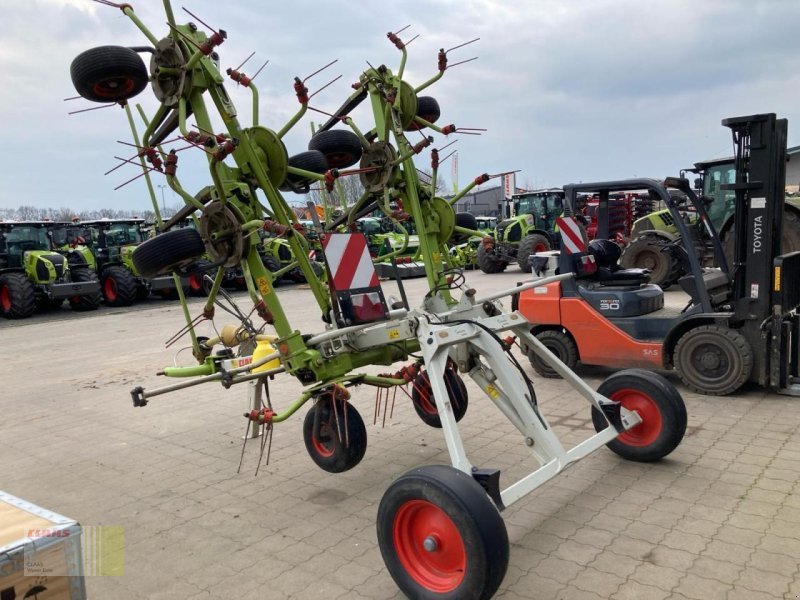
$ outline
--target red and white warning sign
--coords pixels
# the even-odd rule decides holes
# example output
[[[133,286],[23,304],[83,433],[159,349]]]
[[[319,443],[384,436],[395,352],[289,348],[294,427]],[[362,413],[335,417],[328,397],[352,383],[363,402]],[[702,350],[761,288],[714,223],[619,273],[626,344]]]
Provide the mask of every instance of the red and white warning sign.
[[[566,253],[571,254],[586,252],[587,249],[580,226],[574,217],[557,217],[556,222],[561,235],[562,246]]]
[[[331,275],[333,288],[339,291],[377,287],[380,285],[368,248],[365,236],[361,233],[327,234],[323,243],[324,252]]]

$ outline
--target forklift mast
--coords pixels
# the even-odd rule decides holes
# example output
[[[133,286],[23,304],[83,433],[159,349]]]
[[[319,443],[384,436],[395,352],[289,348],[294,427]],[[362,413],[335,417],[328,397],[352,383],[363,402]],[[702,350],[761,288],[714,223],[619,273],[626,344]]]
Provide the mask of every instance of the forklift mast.
[[[735,190],[735,240],[733,274],[734,322],[757,321],[757,328],[771,313],[771,300],[773,261],[780,253],[785,182],[787,119],[777,119],[774,113],[725,119],[721,123],[732,130],[735,149],[736,183],[724,184],[722,188]]]

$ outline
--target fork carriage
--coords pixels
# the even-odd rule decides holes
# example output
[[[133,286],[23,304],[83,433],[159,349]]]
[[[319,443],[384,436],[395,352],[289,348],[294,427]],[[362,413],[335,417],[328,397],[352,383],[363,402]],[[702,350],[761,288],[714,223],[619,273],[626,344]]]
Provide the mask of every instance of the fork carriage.
[[[452,465],[421,467],[399,477],[386,491],[378,511],[378,539],[388,570],[405,594],[423,598],[490,598],[502,581],[508,562],[509,543],[500,511],[604,444],[625,458],[648,461],[662,458],[678,445],[686,428],[686,411],[676,388],[654,373],[632,369],[612,375],[595,392],[530,334],[530,324],[517,312],[505,313],[498,299],[519,291],[572,277],[567,273],[482,297],[454,283],[447,243],[456,236],[479,235],[474,219],[455,214],[452,205],[472,188],[493,176],[482,175],[449,201],[435,195],[439,153],[431,151],[432,182],[421,184],[413,159],[434,141],[430,135],[458,133],[455,125],[436,126],[440,111],[435,99],[418,95],[442,77],[448,68],[448,52],[438,52],[436,76],[415,87],[404,80],[407,47],[396,33],[387,34],[402,56],[396,73],[383,65],[365,70],[353,86],[355,91],[314,135],[308,151],[289,157],[282,140],[309,109],[308,79],[295,78],[294,89],[301,108],[278,132],[259,124],[257,87],[239,68],[226,70],[231,80],[251,90],[253,103],[250,127],[244,126],[225,88],[216,50],[228,37],[223,30],[204,33],[193,23],[177,24],[169,0],[163,0],[170,31],[162,40],[151,33],[128,4],[116,5],[145,35],[151,48],[97,47],[75,58],[71,71],[77,91],[91,101],[120,103],[125,107],[142,171],[154,205],[160,234],[138,247],[133,259],[143,275],[196,273],[196,261],[204,254],[216,270],[202,314],[192,318],[181,288],[177,286],[197,366],[164,368],[163,375],[184,379],[158,389],[131,391],[135,407],[159,395],[215,380],[228,387],[249,381],[257,404],[245,417],[269,431],[312,400],[303,428],[306,446],[315,464],[332,473],[354,468],[366,450],[366,431],[359,413],[349,402],[349,387],[362,384],[384,389],[414,383],[415,408],[426,423],[442,427]],[[387,304],[369,258],[362,260],[363,234],[348,233],[358,217],[380,208],[397,225],[413,219],[429,290],[420,308],[412,309],[407,302]],[[467,391],[458,373],[468,375],[518,430],[538,467],[503,490],[499,470],[473,464],[466,454],[457,423],[466,409]],[[571,449],[565,449],[539,409],[533,385],[499,334],[509,331],[561,375],[589,404],[597,433]],[[256,232],[263,228],[286,238],[296,262],[308,283],[326,326],[321,333],[305,335],[291,327],[259,253]],[[305,192],[313,184],[335,193],[337,180],[355,163],[365,194],[339,218],[315,223],[325,249],[326,284],[309,256],[310,246],[280,190]],[[215,307],[227,295],[221,288],[225,267],[241,267],[250,302],[263,324],[258,326],[233,304],[242,322],[212,340],[197,335],[196,325],[214,317]],[[212,184],[193,196],[184,189],[177,176],[180,150],[163,146],[180,141],[196,147],[207,155]],[[283,410],[261,405],[261,384],[281,372],[296,377],[307,389]],[[161,218],[150,177],[157,171],[185,202],[186,208],[167,222]],[[146,128],[140,140],[129,101],[149,83],[161,105],[150,119],[136,106]],[[375,376],[357,372],[366,365],[394,365],[417,353],[422,355],[421,363],[388,375]],[[374,126],[364,132],[348,115],[365,99],[373,108]],[[199,229],[171,229],[178,220],[199,211]],[[214,133],[207,97],[224,125],[223,133]],[[137,52],[151,52],[149,70]],[[243,356],[233,357],[234,346],[241,346]]]

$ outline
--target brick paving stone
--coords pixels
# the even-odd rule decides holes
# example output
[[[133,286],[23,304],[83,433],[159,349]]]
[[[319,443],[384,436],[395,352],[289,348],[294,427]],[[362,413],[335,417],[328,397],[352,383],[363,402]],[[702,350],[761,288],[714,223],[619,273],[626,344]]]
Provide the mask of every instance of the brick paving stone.
[[[516,583],[514,590],[519,594],[528,593],[522,597],[537,600],[541,600],[554,599],[558,598],[558,592],[567,585],[557,581],[548,577],[543,576],[537,572],[532,572],[522,576]],[[500,595],[500,599],[506,596]]]
[[[578,574],[576,578],[571,581],[569,585],[576,587],[585,591],[593,592],[600,595],[604,598],[609,598],[626,581],[622,577],[597,570],[591,567],[587,567]]]
[[[642,584],[636,581],[628,580],[620,586],[620,588],[611,596],[611,600],[665,600],[671,593],[656,587]]]
[[[767,593],[779,598],[784,596],[789,591],[789,586],[792,582],[792,578],[788,577],[772,572],[765,571],[751,567],[747,567],[735,582],[736,587],[742,587],[754,591]]]
[[[698,559],[697,555],[691,553],[683,550],[679,550],[671,548],[665,545],[660,545],[653,548],[643,559],[656,565],[669,567],[684,572],[690,570],[695,561]]]
[[[739,545],[725,542],[718,540],[712,540],[702,552],[701,555],[722,561],[726,561],[737,564],[745,565],[754,549]]]
[[[633,572],[640,563],[640,561],[623,555],[608,551],[604,551],[598,555],[596,559],[588,565],[597,570],[627,579]]]
[[[757,549],[751,556],[747,566],[766,571],[777,573],[789,577],[794,576],[798,570],[798,562],[797,558],[788,556],[784,554],[778,554],[759,549]]]
[[[559,546],[554,555],[560,558],[574,562],[584,566],[593,561],[603,550],[587,544],[583,544],[574,540],[567,540]]]
[[[751,529],[745,529],[727,524],[724,524],[716,534],[715,539],[730,543],[752,548],[756,547],[763,536],[762,531],[758,531]]]
[[[558,592],[557,600],[605,600],[605,597],[592,592],[586,591],[576,587],[569,585]]]
[[[554,556],[550,556],[539,563],[531,572],[560,582],[566,584],[577,576],[577,574],[583,570],[582,566],[571,561],[562,559]]]
[[[675,591],[684,595],[688,598],[699,600],[725,600],[728,592],[734,587],[730,584],[723,583],[715,579],[708,579],[692,574],[688,574],[680,583]]]
[[[648,563],[644,563],[638,567],[629,578],[643,584],[657,587],[665,591],[673,591],[685,574],[679,571],[668,567],[663,567]]]
[[[691,571],[701,577],[709,579],[714,579],[723,582],[732,582],[736,580],[741,572],[744,570],[744,566],[729,562],[717,560],[706,556],[701,556],[692,565]]]

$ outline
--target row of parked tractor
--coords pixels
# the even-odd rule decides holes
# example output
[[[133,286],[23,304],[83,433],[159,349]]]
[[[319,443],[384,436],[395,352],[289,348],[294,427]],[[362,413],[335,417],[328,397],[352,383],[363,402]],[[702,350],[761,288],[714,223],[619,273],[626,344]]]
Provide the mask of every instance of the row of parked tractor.
[[[194,296],[206,296],[210,290],[211,281],[203,275],[215,266],[209,260],[201,259],[182,277],[164,276],[146,277],[139,272],[132,259],[133,252],[138,245],[154,235],[154,227],[143,220],[134,218],[63,222],[45,221],[0,221],[0,312],[5,318],[18,319],[30,317],[38,311],[52,310],[61,307],[66,300],[74,311],[96,310],[103,304],[115,307],[128,306],[154,295],[167,299],[178,298],[179,292]],[[285,238],[262,234],[262,260],[276,281],[303,282],[305,278],[297,267]],[[224,287],[231,289],[245,289],[245,280],[240,267],[225,269]],[[183,227],[195,227],[194,221],[190,217],[179,224]]]
[[[473,260],[485,273],[499,273],[515,262],[523,272],[531,272],[530,258],[533,254],[558,248],[560,239],[556,219],[564,213],[575,215],[584,227],[586,240],[611,239],[622,248],[620,264],[623,268],[644,268],[649,270],[650,281],[666,289],[689,272],[688,254],[673,215],[652,193],[645,191],[615,192],[608,198],[601,199],[598,194],[579,194],[573,206],[568,206],[562,189],[556,188],[516,194],[509,204],[509,216],[498,223],[495,229],[482,239],[472,239],[458,249],[467,265]],[[694,185],[719,236],[729,263],[733,257],[733,240],[735,191],[723,187],[735,182],[734,158],[726,158],[695,163],[694,167],[681,173],[682,178],[688,171],[696,175]],[[695,231],[693,250],[704,266],[716,266],[708,230],[704,225],[686,196],[678,190],[670,190],[680,209],[680,218]],[[784,206],[782,252],[800,251],[800,198],[787,198]],[[598,210],[601,200],[607,200],[609,216],[598,226]]]

